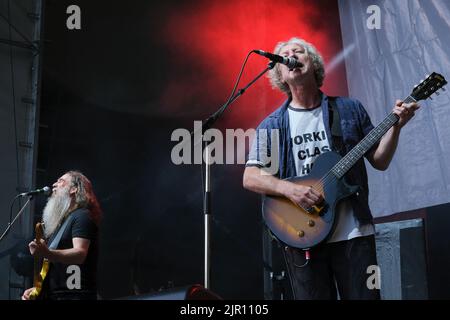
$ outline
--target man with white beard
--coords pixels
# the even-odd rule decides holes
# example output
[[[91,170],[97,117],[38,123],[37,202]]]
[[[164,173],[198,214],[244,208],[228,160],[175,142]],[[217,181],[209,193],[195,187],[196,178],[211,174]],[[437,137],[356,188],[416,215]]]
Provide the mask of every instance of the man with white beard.
[[[91,182],[81,173],[77,171],[69,171],[60,177],[53,185],[53,191],[43,211],[44,235],[46,240],[36,241],[36,239],[29,244],[30,253],[34,256],[47,259],[50,263],[50,269],[45,279],[42,291],[38,298],[51,300],[86,299],[97,299],[96,284],[97,244],[98,225],[101,215],[101,209],[93,190]],[[49,245],[57,236],[60,227],[64,228],[56,249],[49,249]],[[28,288],[21,298],[28,301],[34,288]],[[69,221],[64,225],[65,220]]]

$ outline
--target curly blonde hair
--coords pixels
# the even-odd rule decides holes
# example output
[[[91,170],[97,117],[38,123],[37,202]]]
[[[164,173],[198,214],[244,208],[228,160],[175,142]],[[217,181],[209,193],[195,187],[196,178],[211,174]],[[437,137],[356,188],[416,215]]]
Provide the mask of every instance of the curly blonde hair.
[[[276,46],[274,50],[274,54],[279,54],[283,47],[287,46],[285,45],[296,44],[301,45],[306,51],[307,55],[311,57],[313,63],[315,74],[316,81],[319,88],[322,86],[325,75],[324,64],[322,57],[315,47],[311,44],[302,39],[294,37],[284,42],[279,42]],[[273,88],[278,89],[287,94],[290,95],[290,91],[289,86],[282,82],[280,67],[277,63],[274,68],[269,71],[268,76]]]

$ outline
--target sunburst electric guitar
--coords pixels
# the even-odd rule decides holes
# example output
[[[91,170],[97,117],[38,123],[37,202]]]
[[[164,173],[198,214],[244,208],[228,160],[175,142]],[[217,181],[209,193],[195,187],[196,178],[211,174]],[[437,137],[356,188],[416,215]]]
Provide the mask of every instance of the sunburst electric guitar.
[[[33,286],[34,288],[30,294],[30,299],[35,300],[40,298],[42,294],[43,284],[50,267],[50,262],[44,258],[43,260],[36,256],[34,258],[34,275]],[[39,242],[43,237],[43,223],[37,223],[35,227],[36,241]]]
[[[322,194],[324,200],[320,205],[309,208],[303,208],[284,197],[274,196],[265,196],[263,200],[263,217],[267,226],[278,239],[290,246],[302,249],[307,249],[315,246],[327,239],[334,229],[336,220],[335,208],[339,202],[357,192],[358,187],[348,185],[345,181],[345,175],[361,157],[375,145],[389,129],[398,122],[399,118],[396,114],[391,113],[349,152],[343,157],[334,152],[327,152],[320,155],[314,163],[313,168],[308,176],[290,178],[285,180],[301,185],[311,187]],[[408,103],[415,102],[429,98],[432,94],[448,83],[441,74],[433,73],[418,85],[414,87],[413,91],[403,102]]]

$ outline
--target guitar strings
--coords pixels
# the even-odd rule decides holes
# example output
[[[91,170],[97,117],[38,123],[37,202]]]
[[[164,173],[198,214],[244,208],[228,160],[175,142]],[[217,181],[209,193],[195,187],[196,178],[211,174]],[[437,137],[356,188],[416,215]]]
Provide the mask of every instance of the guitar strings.
[[[322,187],[322,191],[321,193],[323,197],[324,195],[325,187],[335,179],[337,179],[337,175],[333,174],[333,169],[334,169],[336,165],[333,168],[327,172],[319,181],[314,184],[311,188],[317,191],[318,187]],[[402,102],[407,103],[414,102],[417,100],[409,96]],[[358,145],[363,143],[366,141],[372,139],[368,136],[370,136],[370,131],[369,134],[364,137]],[[349,153],[348,152],[346,156],[352,152],[357,146],[355,146]],[[304,206],[300,207],[306,211],[309,211],[302,207]],[[344,156],[338,163],[343,159],[346,157]],[[388,131],[391,128],[389,127]],[[331,176],[331,180],[329,179]]]

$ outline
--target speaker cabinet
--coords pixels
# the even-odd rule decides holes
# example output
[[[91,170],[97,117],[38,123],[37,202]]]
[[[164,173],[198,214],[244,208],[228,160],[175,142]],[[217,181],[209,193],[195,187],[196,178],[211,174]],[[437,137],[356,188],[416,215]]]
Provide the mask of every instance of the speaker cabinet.
[[[381,281],[381,298],[389,300],[422,300],[428,298],[427,267],[426,260],[425,239],[423,223],[422,219],[407,220],[376,224],[376,236],[377,258],[380,269]]]

